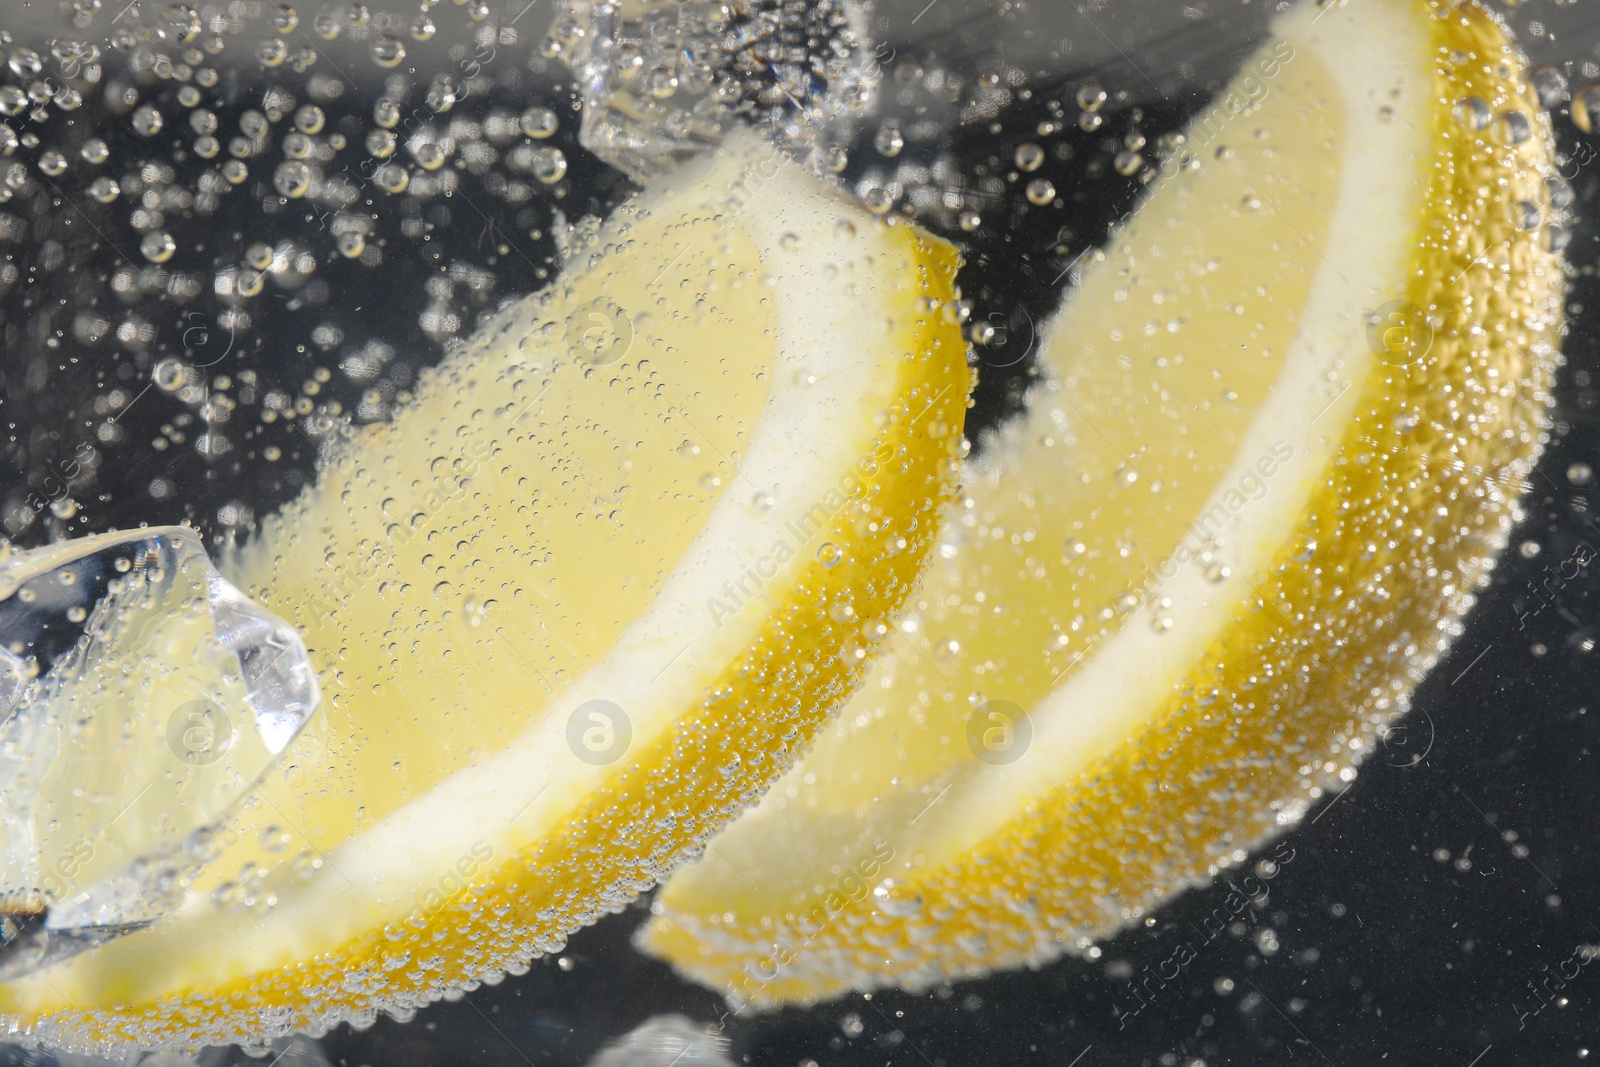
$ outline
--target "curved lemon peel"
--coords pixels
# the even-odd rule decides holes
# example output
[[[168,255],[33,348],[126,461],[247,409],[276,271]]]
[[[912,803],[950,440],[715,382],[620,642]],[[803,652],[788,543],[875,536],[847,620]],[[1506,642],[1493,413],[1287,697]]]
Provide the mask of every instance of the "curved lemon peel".
[[[765,788],[862,676],[861,618],[891,619],[917,577],[956,476],[970,374],[958,328],[937,312],[952,296],[957,257],[947,244],[871,218],[748,137],[733,138],[715,160],[689,166],[577,241],[558,285],[505,311],[432,374],[393,424],[364,430],[229,568],[235,581],[303,630],[327,699],[177,915],[0,988],[0,1013],[11,1039],[82,1051],[213,1045],[372,1023],[381,1009],[400,1019],[451,991],[496,981],[650,885]],[[584,762],[566,713],[620,692],[633,743],[611,764]],[[654,446],[677,440],[709,475],[670,477]],[[565,537],[566,586],[533,588],[528,570],[559,568],[563,558],[535,551]],[[300,869],[262,843],[287,825],[311,862]],[[478,611],[481,635],[469,631],[472,593],[500,602]],[[514,645],[542,639],[546,671]],[[669,546],[655,575],[646,563],[656,539]]]
[[[1124,508],[1130,540],[1118,550],[1146,564],[1119,568],[1113,552],[1080,572],[1089,637],[1075,632],[1018,676],[991,642],[972,666],[899,667],[963,702],[1029,691],[1033,748],[1011,765],[988,768],[969,758],[963,716],[898,683],[887,656],[813,752],[717,841],[716,854],[667,883],[639,943],[740,1005],[770,1006],[881,986],[915,989],[997,968],[1039,964],[1124,928],[1185,887],[1203,883],[1294,823],[1329,789],[1342,787],[1455,634],[1518,515],[1515,501],[1541,449],[1563,285],[1561,261],[1513,221],[1518,198],[1540,202],[1553,171],[1550,130],[1502,28],[1479,7],[1402,2],[1289,12],[1263,59],[1287,41],[1296,57],[1263,99],[1255,66],[1229,90],[1246,113],[1220,132],[1198,119],[1189,142],[1211,154],[1278,123],[1325,121],[1293,110],[1316,103],[1318,70],[1364,89],[1329,94],[1348,138],[1379,137],[1417,116],[1422,151],[1377,160],[1346,148],[1340,182],[1403,191],[1334,207],[1374,245],[1403,241],[1399,260],[1340,254],[1341,223],[1322,233],[1291,209],[1316,205],[1317,155],[1261,155],[1244,208],[1277,213],[1316,274],[1306,304],[1337,309],[1318,292],[1360,293],[1380,330],[1370,349],[1357,315],[1297,325],[1297,349],[1261,410],[1285,409],[1226,440],[1230,462],[1207,469],[1203,535],[1182,528],[1151,552],[1132,543],[1170,517],[1109,490],[1058,493],[1085,513]],[[1038,561],[1083,544],[1029,546],[1028,507],[1062,506],[1035,477],[1006,510],[998,491],[1074,433],[1079,450],[1093,451],[1121,411],[1169,403],[1166,393],[1078,394],[1094,368],[1076,364],[1082,321],[1138,283],[1138,259],[1195,264],[1194,296],[1171,313],[1221,320],[1228,291],[1206,291],[1202,211],[1233,208],[1205,193],[1210,158],[1156,191],[1089,273],[1047,345],[1048,370],[1084,376],[1035,391],[1033,407],[1060,415],[1011,428],[968,476],[970,520],[956,509],[950,568],[936,562],[924,584],[963,609],[914,612],[928,657],[998,627],[1048,592],[1064,610],[1077,593]],[[1453,105],[1474,96],[1494,115],[1517,110],[1527,126],[1503,141],[1456,123]],[[1016,580],[961,561],[965,539],[1008,538]],[[1231,344],[1187,349],[1191,362],[1228,368],[1219,388],[1243,372]],[[1300,502],[1287,525],[1251,499],[1259,489]],[[1236,573],[1203,594],[1190,573],[1231,563]],[[1095,595],[1095,567],[1117,569],[1120,596]],[[1406,329],[1431,331],[1431,343],[1384,334],[1390,311]],[[1127,447],[1114,479],[1149,473]],[[1299,183],[1298,201],[1267,180],[1288,173]],[[1182,494],[1182,467],[1168,467],[1164,490]],[[1273,298],[1298,284],[1287,276],[1265,283]],[[1134,336],[1144,325],[1125,312],[1115,326]],[[1261,343],[1242,318],[1236,339]],[[1345,351],[1316,352],[1341,334]],[[1207,425],[1197,404],[1181,418]],[[1090,402],[1106,423],[1081,418]],[[1246,244],[1217,250],[1248,258]],[[1191,447],[1208,454],[1204,428]]]

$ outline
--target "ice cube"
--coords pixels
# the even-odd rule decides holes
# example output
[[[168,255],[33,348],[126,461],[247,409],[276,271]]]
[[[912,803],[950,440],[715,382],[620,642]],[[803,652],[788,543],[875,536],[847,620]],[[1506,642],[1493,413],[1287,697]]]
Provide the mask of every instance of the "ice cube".
[[[193,531],[172,526],[82,539],[10,556],[0,566],[0,692],[0,979],[36,968],[155,922],[180,902],[199,871],[217,854],[236,807],[275,765],[319,704],[316,677],[299,634],[220,577]]]
[[[617,0],[565,0],[543,46],[546,55],[562,58],[578,78],[584,92],[579,141],[592,152],[640,182],[717,143],[740,118],[764,128],[780,146],[800,152],[846,139],[841,128],[870,104],[878,79],[876,58],[870,53],[864,9],[858,0],[758,0],[733,6],[714,0],[645,0],[624,5]]]

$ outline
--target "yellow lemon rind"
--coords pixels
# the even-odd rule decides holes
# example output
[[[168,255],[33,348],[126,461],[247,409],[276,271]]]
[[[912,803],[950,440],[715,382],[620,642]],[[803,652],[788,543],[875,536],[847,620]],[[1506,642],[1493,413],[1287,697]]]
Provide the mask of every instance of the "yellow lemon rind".
[[[692,977],[724,991],[733,1004],[767,1007],[884,986],[918,989],[1004,967],[1039,965],[1130,925],[1185,885],[1200,885],[1299,821],[1317,799],[1345,786],[1386,725],[1408,709],[1411,690],[1449,646],[1519,515],[1516,502],[1543,446],[1563,283],[1561,259],[1540,245],[1541,234],[1518,230],[1506,205],[1480,193],[1508,176],[1554,177],[1551,126],[1523,79],[1524,64],[1495,19],[1476,5],[1429,4],[1435,75],[1429,213],[1420,230],[1405,299],[1430,312],[1434,342],[1425,356],[1407,366],[1381,366],[1360,388],[1353,420],[1304,513],[1300,542],[1319,546],[1309,563],[1282,549],[1178,693],[1138,736],[1035,802],[986,842],[936,869],[895,873],[896,893],[918,899],[915,920],[863,904],[830,909],[796,948],[784,944],[773,916],[706,917],[662,906],[640,943]],[[1452,104],[1476,95],[1496,114],[1513,107],[1533,117],[1533,137],[1521,145],[1503,145],[1454,121]]]

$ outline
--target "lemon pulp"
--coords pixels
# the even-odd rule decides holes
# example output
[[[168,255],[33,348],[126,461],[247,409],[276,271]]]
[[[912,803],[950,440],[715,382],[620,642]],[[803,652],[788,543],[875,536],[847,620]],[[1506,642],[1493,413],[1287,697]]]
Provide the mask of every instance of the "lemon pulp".
[[[450,990],[498,980],[601,914],[619,908],[764,788],[861,675],[861,618],[889,619],[917,576],[954,477],[970,375],[957,327],[938,312],[952,294],[953,252],[905,227],[882,225],[749,137],[733,137],[717,159],[688,166],[579,238],[554,289],[509,308],[429,377],[392,425],[369,428],[331,459],[316,485],[225,567],[235,582],[299,628],[321,675],[324,703],[238,821],[235,840],[163,922],[0,987],[0,1011],[14,1036],[65,1048],[192,1047],[370,1022],[381,1008],[401,1017]]]
[[[1549,127],[1500,28],[1482,9],[1401,1],[1343,7],[1302,6],[1280,17],[1272,40],[1189,133],[1189,152],[1094,263],[1049,335],[1029,414],[988,444],[894,645],[807,758],[664,889],[640,943],[739,1002],[770,1005],[881,985],[915,987],[1084,949],[1177,891],[1244,860],[1250,847],[1298,821],[1325,789],[1345,781],[1456,631],[1516,516],[1515,493],[1541,447],[1562,271],[1518,201],[1548,205]],[[1500,115],[1505,137],[1454,116]]]

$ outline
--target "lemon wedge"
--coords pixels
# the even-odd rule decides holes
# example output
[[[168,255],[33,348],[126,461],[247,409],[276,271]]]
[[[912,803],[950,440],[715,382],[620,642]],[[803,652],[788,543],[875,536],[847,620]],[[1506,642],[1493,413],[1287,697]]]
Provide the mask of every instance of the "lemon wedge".
[[[73,1049],[196,1047],[371,1024],[381,1009],[403,1020],[422,1004],[525,970],[531,956],[560,949],[568,932],[624,905],[764,789],[857,682],[867,659],[863,620],[886,624],[914,585],[955,485],[971,373],[951,302],[956,259],[948,245],[869,215],[746,134],[572,236],[565,271],[548,292],[514,303],[429,376],[393,423],[366,428],[328,459],[315,485],[221,567],[233,583],[299,629],[319,674],[323,705],[247,802],[227,846],[160,923],[0,985],[0,1010],[9,1038]]]
[[[1179,891],[1246,862],[1249,850],[1296,824],[1329,789],[1343,788],[1453,637],[1519,514],[1516,497],[1541,448],[1564,278],[1549,125],[1499,24],[1477,6],[1377,0],[1345,6],[1297,6],[1277,18],[1272,38],[1206,114],[1131,221],[1109,240],[1048,332],[1027,414],[987,442],[947,520],[939,555],[868,679],[802,762],[661,891],[640,943],[739,1004],[773,1005],[881,986],[913,988],[1083,951]]]

